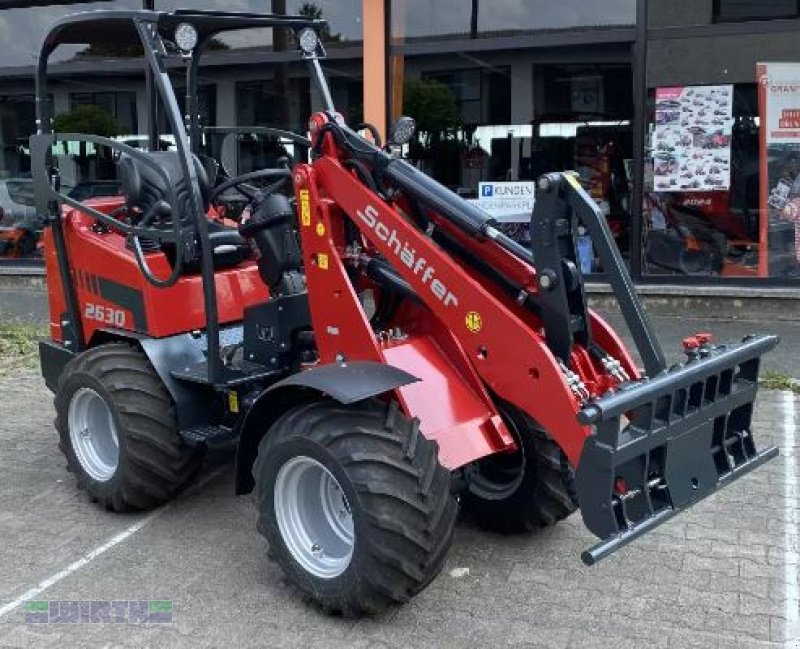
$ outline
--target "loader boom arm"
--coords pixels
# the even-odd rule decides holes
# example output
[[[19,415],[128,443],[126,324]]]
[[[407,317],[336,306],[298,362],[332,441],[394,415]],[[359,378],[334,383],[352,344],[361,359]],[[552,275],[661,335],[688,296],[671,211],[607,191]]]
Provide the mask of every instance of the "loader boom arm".
[[[542,335],[537,303],[539,287],[531,253],[495,229],[485,214],[406,163],[373,148],[371,166],[409,200],[419,203],[420,216],[428,221],[424,231],[395,201],[386,201],[374,187],[358,180],[347,159],[340,156],[342,140],[350,134],[337,124],[316,137],[319,155],[313,164],[295,167],[294,178],[300,211],[300,227],[309,285],[311,313],[327,319],[325,326],[315,326],[321,360],[331,362],[338,357],[380,361],[380,346],[371,344],[372,333],[356,322],[347,327],[350,337],[358,336],[359,344],[350,346],[335,333],[344,327],[332,324],[331,301],[313,286],[327,286],[333,276],[341,273],[333,260],[340,260],[346,244],[336,237],[342,226],[331,212],[342,211],[376,253],[381,255],[427,308],[430,316],[442,322],[458,341],[488,391],[526,411],[551,433],[575,466],[591,428],[576,420],[586,388],[564,361],[553,354]],[[464,271],[472,257],[486,262],[514,288],[506,291],[476,270]],[[633,376],[636,370],[620,346],[613,350]],[[369,151],[367,143],[359,138],[358,150]],[[605,389],[614,379],[607,379],[598,389]],[[497,445],[494,450],[502,450],[507,446]]]
[[[666,369],[665,357],[632,284],[603,215],[572,173],[547,174],[539,179],[531,225],[531,251],[502,234],[485,214],[403,161],[394,158],[321,112],[311,119],[316,158],[311,165],[298,165],[294,173],[311,309],[322,362],[356,359],[386,362],[385,348],[358,303],[350,279],[363,263],[407,298],[448,330],[466,359],[460,370],[476,376],[484,404],[497,397],[530,415],[558,444],[576,471],[577,497],[586,525],[602,542],[582,555],[586,563],[593,563],[776,455],[776,448],[757,451],[750,426],[761,356],[778,344],[775,336],[756,337],[735,345],[714,345],[706,335],[690,353],[688,363]],[[588,308],[574,240],[579,222],[587,229],[645,366],[647,376],[642,376],[616,334]],[[479,445],[466,427],[440,442],[440,453],[453,469],[493,453],[515,448],[502,423],[495,423],[494,435],[483,428]],[[420,430],[427,430],[423,413]]]
[[[343,276],[336,263],[339,258],[334,240],[316,233],[336,231],[336,221],[327,219],[329,212],[316,209],[322,201],[322,193],[353,220],[370,244],[386,259],[426,306],[431,314],[453,332],[486,385],[499,396],[513,403],[524,403],[535,412],[544,426],[559,432],[560,442],[572,461],[577,462],[588,429],[577,421],[576,416],[580,406],[557,363],[540,336],[486,287],[465,274],[457,262],[392,207],[381,200],[366,186],[353,182],[351,173],[333,158],[324,157],[315,161],[313,168],[303,167],[295,169],[295,188],[299,197],[304,255],[306,259],[312,317],[330,324],[315,329],[321,359],[330,363],[337,359],[380,360],[379,345],[371,343],[372,334],[360,323],[352,322],[347,308],[336,320],[330,300],[315,287],[331,285],[329,290],[345,292],[335,278]],[[547,409],[532,403],[531,394],[546,393],[550,395]],[[346,340],[339,334],[345,328],[349,334]],[[311,218],[303,220],[304,209],[310,212]],[[304,208],[305,195],[310,203]]]

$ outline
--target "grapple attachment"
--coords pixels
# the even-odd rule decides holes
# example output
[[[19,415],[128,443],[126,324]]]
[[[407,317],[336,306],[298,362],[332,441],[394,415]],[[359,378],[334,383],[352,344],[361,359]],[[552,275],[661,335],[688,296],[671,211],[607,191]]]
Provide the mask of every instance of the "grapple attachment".
[[[576,472],[577,494],[585,525],[603,541],[581,554],[585,564],[591,565],[685,509],[777,455],[779,450],[774,447],[758,452],[752,436],[751,423],[757,389],[760,358],[779,342],[776,336],[749,337],[737,346],[705,347],[687,364],[589,403],[578,413],[581,423],[595,426],[595,434],[587,438]]]

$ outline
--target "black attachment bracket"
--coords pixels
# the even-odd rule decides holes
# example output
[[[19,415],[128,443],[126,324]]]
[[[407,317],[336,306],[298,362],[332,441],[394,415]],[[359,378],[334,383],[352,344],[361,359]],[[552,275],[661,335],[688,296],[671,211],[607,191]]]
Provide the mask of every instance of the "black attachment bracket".
[[[574,341],[587,346],[591,343],[587,307],[579,266],[575,241],[575,232],[578,221],[584,225],[601,262],[604,274],[611,286],[643,362],[647,376],[654,377],[666,369],[666,360],[634,287],[606,220],[596,203],[581,186],[575,172],[545,174],[538,179],[536,197],[531,224],[532,251],[539,278],[540,292],[536,299],[541,305],[547,340],[555,355],[566,363]]]
[[[576,490],[584,524],[603,541],[582,554],[583,563],[591,565],[778,454],[774,446],[758,453],[753,439],[751,424],[761,356],[777,345],[779,339],[773,335],[747,339],[740,345],[717,348],[704,357],[591,402],[580,411],[578,418],[583,425],[594,425],[596,433],[587,437],[576,471]]]
[[[579,272],[575,241],[577,224],[571,204],[565,194],[568,187],[560,174],[540,177],[531,222],[531,246],[537,273],[539,291],[533,298],[539,307],[548,346],[553,354],[568,367],[573,344],[577,343],[588,348],[591,342],[588,318],[588,308]]]

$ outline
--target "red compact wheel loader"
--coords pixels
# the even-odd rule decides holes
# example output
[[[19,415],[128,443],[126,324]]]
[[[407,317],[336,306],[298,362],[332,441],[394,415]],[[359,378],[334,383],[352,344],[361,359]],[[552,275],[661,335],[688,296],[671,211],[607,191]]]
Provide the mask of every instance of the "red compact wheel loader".
[[[399,158],[396,147],[411,136],[413,120],[400,119],[384,147],[357,134],[369,126],[348,127],[335,110],[321,66],[320,21],[300,17],[192,11],[99,11],[69,16],[56,23],[44,42],[37,73],[38,133],[30,139],[38,210],[46,216],[45,245],[52,337],[40,345],[42,373],[55,398],[59,444],[77,481],[100,506],[117,511],[154,507],[170,499],[192,478],[207,446],[236,440],[236,492],[255,492],[259,528],[288,578],[326,610],[358,615],[406,601],[429,584],[443,566],[459,505],[470,509],[481,525],[511,533],[552,525],[580,508],[584,523],[600,542],[582,554],[586,564],[594,563],[778,454],[777,449],[757,450],[750,427],[761,356],[778,344],[774,336],[748,337],[738,344],[716,345],[707,334],[686,339],[686,362],[668,367],[602,215],[572,173],[547,174],[539,178],[529,249],[502,235],[485,214]],[[292,163],[233,176],[201,151],[204,135],[194,102],[202,44],[221,32],[260,27],[290,30],[325,105],[309,119],[309,138],[275,131],[293,143]],[[90,135],[53,133],[47,82],[48,57],[57,46],[104,39],[142,42],[148,77],[175,138],[176,150],[158,151],[159,133],[150,132],[150,151]],[[123,196],[80,202],[60,192],[56,143],[81,140],[115,150]],[[588,308],[574,245],[579,222],[590,235],[644,364],[641,372],[612,328]],[[236,226],[216,218],[215,201],[235,187],[250,203]],[[167,71],[175,58],[186,63],[187,117],[184,123]]]

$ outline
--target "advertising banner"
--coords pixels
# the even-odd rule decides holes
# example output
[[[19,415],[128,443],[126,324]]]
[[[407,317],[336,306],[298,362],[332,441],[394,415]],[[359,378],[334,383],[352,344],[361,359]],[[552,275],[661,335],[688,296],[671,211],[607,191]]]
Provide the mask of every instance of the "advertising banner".
[[[655,125],[653,145],[654,190],[658,192],[711,191],[727,191],[730,186],[733,85],[716,85],[712,86],[691,86],[656,88]]]
[[[757,67],[760,125],[760,197],[761,203],[759,275],[763,277],[800,277],[800,63],[759,63]]]

